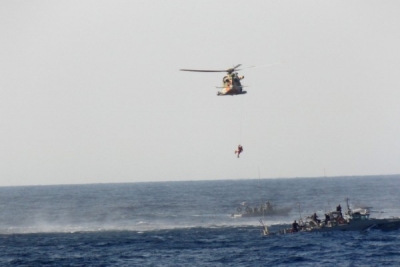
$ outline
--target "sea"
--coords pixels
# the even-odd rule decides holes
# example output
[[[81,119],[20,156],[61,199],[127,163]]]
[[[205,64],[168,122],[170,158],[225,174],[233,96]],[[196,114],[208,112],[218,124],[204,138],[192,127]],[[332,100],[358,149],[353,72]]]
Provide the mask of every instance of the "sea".
[[[400,266],[400,230],[390,231],[372,230],[364,232],[302,233],[284,235],[262,236],[260,220],[274,231],[287,227],[294,221],[316,213],[321,219],[327,211],[334,210],[339,203],[345,213],[347,209],[347,200],[351,208],[366,206],[372,207],[372,218],[400,217],[400,175],[369,176],[261,179],[163,182],[150,182],[115,184],[62,185],[0,187],[0,266]],[[287,216],[232,218],[238,207],[261,205],[269,200],[275,209],[287,207],[293,208]]]

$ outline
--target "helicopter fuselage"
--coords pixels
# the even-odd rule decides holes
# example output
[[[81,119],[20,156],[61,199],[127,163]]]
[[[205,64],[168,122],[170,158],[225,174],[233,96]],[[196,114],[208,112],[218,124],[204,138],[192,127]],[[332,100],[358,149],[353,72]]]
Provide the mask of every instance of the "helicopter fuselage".
[[[247,92],[243,90],[243,86],[242,86],[240,81],[245,78],[243,77],[245,76],[240,76],[239,77],[237,73],[230,73],[223,77],[223,89],[217,93],[218,96],[231,95],[231,96],[235,95],[246,94]]]

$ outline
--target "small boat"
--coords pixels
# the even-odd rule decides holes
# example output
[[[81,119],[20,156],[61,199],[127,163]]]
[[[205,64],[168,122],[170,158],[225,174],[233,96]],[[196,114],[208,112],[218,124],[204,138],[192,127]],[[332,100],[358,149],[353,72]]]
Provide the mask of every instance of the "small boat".
[[[246,217],[255,217],[276,216],[285,216],[289,215],[287,214],[293,209],[288,207],[282,208],[277,208],[272,206],[268,200],[265,205],[261,205],[260,207],[253,207],[246,205],[239,206],[237,209],[237,213],[232,214],[231,216],[235,218]]]
[[[323,232],[346,231],[368,231],[373,229],[377,229],[385,231],[396,230],[400,229],[400,217],[384,218],[370,218],[370,207],[366,207],[354,210],[350,209],[348,202],[346,198],[348,211],[346,213],[343,217],[341,211],[332,211],[326,214],[326,218],[324,221],[316,220],[310,217],[303,223],[301,219],[297,231],[292,228],[281,229],[278,234],[283,234],[301,232]]]

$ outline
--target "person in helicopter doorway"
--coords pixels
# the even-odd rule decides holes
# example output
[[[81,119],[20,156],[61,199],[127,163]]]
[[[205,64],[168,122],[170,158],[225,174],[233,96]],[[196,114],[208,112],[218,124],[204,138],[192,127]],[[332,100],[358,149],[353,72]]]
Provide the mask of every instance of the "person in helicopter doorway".
[[[292,224],[292,232],[298,232],[299,231],[298,226],[299,228],[298,222],[297,224],[296,219]]]
[[[238,159],[240,155],[243,151],[243,148],[239,143],[238,148],[235,152],[236,155],[237,153],[237,157]]]
[[[231,80],[230,75],[226,75],[225,77],[224,75],[223,82],[225,86],[230,86],[231,84]]]
[[[342,216],[343,218],[342,214],[342,210],[340,204],[336,207],[336,211],[339,212],[341,218]]]
[[[237,73],[233,73],[231,74],[232,80],[232,82],[235,84],[239,83],[240,80],[238,74]]]

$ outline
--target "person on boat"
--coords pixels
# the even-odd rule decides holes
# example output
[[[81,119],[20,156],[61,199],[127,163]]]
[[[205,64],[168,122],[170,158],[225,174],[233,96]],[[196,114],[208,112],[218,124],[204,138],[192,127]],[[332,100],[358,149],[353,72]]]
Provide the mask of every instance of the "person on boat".
[[[238,148],[235,152],[236,155],[237,153],[237,157],[238,159],[240,155],[243,151],[243,148],[239,143]]]
[[[330,220],[330,218],[329,214],[325,214],[325,225],[327,225]]]
[[[317,223],[318,224],[321,222],[318,218],[318,217],[315,212],[311,217],[313,221]]]
[[[342,210],[340,204],[336,207],[336,211],[339,212],[341,218],[342,216],[343,218],[342,214]]]
[[[292,224],[292,232],[298,232],[299,230],[299,225],[296,221],[296,219]]]

